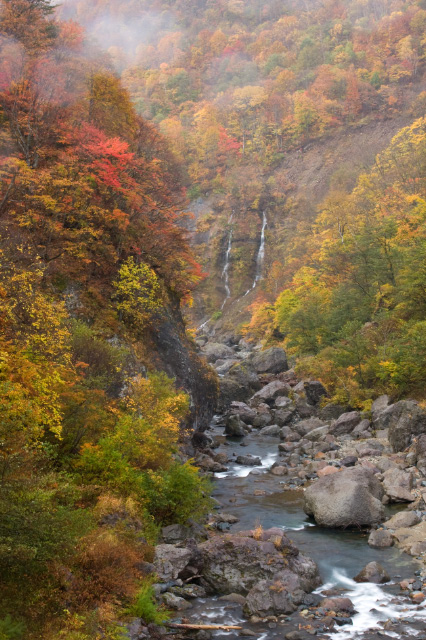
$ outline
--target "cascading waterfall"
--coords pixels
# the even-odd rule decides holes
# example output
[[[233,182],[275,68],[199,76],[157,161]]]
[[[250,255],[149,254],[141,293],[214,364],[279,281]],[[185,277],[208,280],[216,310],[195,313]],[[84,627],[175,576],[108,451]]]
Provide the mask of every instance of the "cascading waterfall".
[[[225,298],[221,307],[221,311],[223,309],[227,301],[231,296],[229,281],[229,274],[230,256],[232,247],[233,227],[232,225],[233,221],[234,213],[232,213],[229,219],[228,224],[230,228],[228,239],[228,243],[226,252],[225,257],[225,262],[222,273],[222,280],[224,281],[225,293],[226,293]]]
[[[254,280],[253,284],[247,291],[244,295],[244,297],[248,295],[256,286],[262,277],[262,270],[264,261],[265,253],[265,233],[267,225],[268,224],[267,219],[266,212],[263,212],[263,219],[260,245],[256,260],[256,271]]]

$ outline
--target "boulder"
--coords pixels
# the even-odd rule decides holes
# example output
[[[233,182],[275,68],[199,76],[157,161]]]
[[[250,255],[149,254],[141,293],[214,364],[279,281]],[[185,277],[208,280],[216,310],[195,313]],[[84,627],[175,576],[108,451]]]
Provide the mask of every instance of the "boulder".
[[[294,415],[295,410],[293,407],[288,409],[281,409],[273,411],[273,416],[274,422],[276,422],[279,426],[283,426],[288,425],[291,421]]]
[[[161,535],[164,542],[168,544],[174,544],[183,541],[191,536],[191,530],[183,525],[179,524],[174,524],[161,528]]]
[[[373,418],[373,420],[378,417],[379,414],[386,409],[389,405],[390,400],[388,395],[381,395],[373,402],[371,407],[371,411]]]
[[[310,381],[304,383],[304,389],[306,397],[308,403],[312,405],[318,405],[322,398],[328,395],[326,390],[322,383],[318,381]]]
[[[154,566],[159,579],[164,582],[169,582],[177,579],[179,575],[189,564],[192,556],[191,550],[187,548],[182,548],[169,544],[160,544],[155,547],[155,551]]]
[[[180,597],[170,592],[166,592],[160,596],[161,602],[169,609],[177,611],[182,611],[192,607],[192,605],[186,600],[182,597]]]
[[[307,488],[304,495],[304,509],[307,514],[314,517],[315,521],[321,526],[337,528],[343,528],[351,526],[370,526],[380,523],[384,518],[384,508],[381,501],[383,494],[383,488],[371,469],[361,467],[343,469],[337,474],[329,475],[320,479]]]
[[[328,465],[318,470],[317,474],[319,478],[320,478],[338,473],[339,469],[333,466],[329,465]]]
[[[213,591],[223,594],[237,593],[245,595],[262,580],[273,581],[279,580],[285,585],[290,585],[293,590],[300,589],[306,592],[310,592],[319,586],[320,582],[317,565],[309,558],[301,554],[280,528],[272,530],[243,532],[233,535],[216,536],[198,546],[203,560],[203,575],[204,579]]]
[[[394,538],[398,541],[398,545],[402,550],[411,555],[417,556],[426,551],[426,521],[423,521],[414,526],[406,528],[399,528],[394,531]]]
[[[340,415],[341,415],[347,411],[346,407],[342,405],[331,403],[327,403],[324,407],[320,409],[319,414],[318,414],[321,419],[325,421],[330,421],[338,419]]]
[[[244,437],[247,433],[247,425],[240,419],[239,415],[230,415],[227,419],[225,429],[225,434],[229,436],[240,437]]]
[[[385,491],[391,502],[410,502],[414,501],[414,497],[411,493],[413,486],[413,477],[412,473],[403,471],[402,469],[394,468],[384,472],[383,477],[383,484]]]
[[[410,400],[402,400],[389,406],[379,413],[374,420],[374,426],[376,430],[389,429],[388,436],[389,442],[394,452],[402,451],[409,446],[413,438],[421,434],[426,433],[426,412],[420,407],[416,401]]]
[[[250,405],[254,407],[261,403],[267,403],[271,405],[273,404],[275,399],[281,396],[287,396],[291,390],[290,386],[285,383],[278,380],[274,380],[265,386],[260,390],[254,394],[250,401]]]
[[[406,510],[400,512],[396,514],[383,524],[389,529],[408,528],[414,526],[422,522],[415,512]]]
[[[279,437],[280,433],[280,428],[279,426],[275,424],[275,425],[266,426],[260,430],[259,434],[265,436],[270,436]]]
[[[291,442],[295,442],[300,441],[301,437],[300,435],[289,427],[285,426],[281,428],[280,433],[280,439],[286,441]]]
[[[295,405],[294,404],[290,398],[285,396],[279,396],[279,397],[275,399],[274,406],[277,409],[293,410],[295,409]]]
[[[370,421],[367,419],[363,419],[353,430],[351,434],[357,438],[370,437],[371,435],[369,429],[370,431]]]
[[[392,534],[388,531],[384,529],[376,529],[378,530],[373,530],[370,534],[368,539],[368,543],[371,547],[376,548],[385,548],[393,546],[394,542]]]
[[[227,374],[232,367],[233,366],[239,362],[237,359],[230,359],[226,360],[220,360],[216,361],[215,365],[216,372],[219,376],[223,376]]]
[[[302,436],[304,436],[314,430],[324,426],[324,424],[320,418],[312,417],[301,421],[293,425],[294,430]]]
[[[246,403],[237,401],[232,401],[229,410],[229,415],[235,414],[239,415],[240,419],[247,424],[252,424],[252,422],[257,415],[255,410],[249,407]]]
[[[358,461],[358,457],[351,455],[350,455],[340,460],[340,465],[344,467],[354,467]]]
[[[298,583],[297,576],[291,572],[287,572],[288,575],[284,574],[274,580],[260,580],[257,584],[252,587],[247,595],[244,611],[247,616],[252,616],[254,615],[262,617],[269,616],[274,616],[293,613],[301,603],[305,594],[300,588]]]
[[[286,354],[284,350],[277,347],[273,347],[255,354],[251,359],[251,363],[255,371],[260,374],[267,373],[277,374],[288,370],[288,366]]]
[[[262,464],[261,459],[260,457],[255,457],[251,455],[241,455],[236,458],[236,463],[245,466],[259,466]]]
[[[326,436],[329,432],[329,428],[328,424],[323,426],[317,427],[307,433],[306,433],[304,437],[310,441],[315,442],[321,441],[325,439]]]
[[[378,584],[382,584],[390,581],[390,577],[386,570],[377,562],[370,562],[354,577],[354,581],[360,583],[366,582]]]
[[[255,417],[252,423],[254,427],[258,428],[262,428],[271,424],[273,420],[272,415],[267,404],[262,404],[257,407],[257,412]]]
[[[233,358],[235,355],[234,351],[228,346],[224,344],[218,343],[208,343],[204,348],[204,353],[206,358],[209,363],[215,363],[217,360],[222,359]]]
[[[323,600],[320,604],[321,608],[327,611],[342,612],[353,614],[356,611],[352,602],[349,598],[345,597],[328,597]]]
[[[350,434],[354,429],[361,421],[361,413],[357,411],[353,411],[342,414],[331,426],[330,432],[336,436],[340,436]]]

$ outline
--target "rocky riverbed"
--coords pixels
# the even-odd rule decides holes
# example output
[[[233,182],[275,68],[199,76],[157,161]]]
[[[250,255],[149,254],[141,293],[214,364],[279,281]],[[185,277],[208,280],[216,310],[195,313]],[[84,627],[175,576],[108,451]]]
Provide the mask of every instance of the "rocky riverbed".
[[[221,344],[201,339],[199,343],[206,357],[219,374],[221,387],[220,410],[208,431],[196,436],[198,466],[213,477],[216,506],[205,527],[172,526],[163,531],[164,543],[158,546],[152,569],[158,576],[157,599],[176,612],[176,623],[200,625],[233,625],[241,628],[233,630],[188,630],[184,635],[202,640],[213,637],[303,640],[310,637],[343,639],[358,638],[426,638],[426,412],[412,399],[393,403],[385,395],[377,399],[368,414],[327,402],[327,391],[319,381],[298,380],[281,348],[262,351],[230,335]],[[141,626],[130,637],[135,640],[167,632]]]

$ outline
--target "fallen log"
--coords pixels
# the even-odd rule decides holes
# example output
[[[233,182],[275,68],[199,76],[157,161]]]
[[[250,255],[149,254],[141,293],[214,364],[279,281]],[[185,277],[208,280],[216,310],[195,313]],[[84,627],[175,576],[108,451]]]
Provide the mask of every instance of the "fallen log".
[[[242,626],[228,625],[220,625],[192,624],[164,623],[167,627],[180,629],[201,630],[222,630],[226,631],[231,630],[242,630]]]

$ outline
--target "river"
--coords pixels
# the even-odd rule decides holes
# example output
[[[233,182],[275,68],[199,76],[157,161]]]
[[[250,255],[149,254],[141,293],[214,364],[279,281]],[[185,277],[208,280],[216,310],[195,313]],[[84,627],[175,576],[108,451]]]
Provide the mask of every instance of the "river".
[[[235,515],[240,521],[231,528],[232,532],[252,529],[261,524],[263,528],[280,527],[286,530],[301,552],[312,557],[318,564],[323,582],[318,594],[325,589],[340,588],[353,602],[357,612],[352,619],[352,623],[337,628],[337,632],[330,634],[326,631],[316,634],[318,638],[333,638],[337,640],[350,640],[354,638],[426,637],[421,632],[426,620],[425,607],[411,604],[406,596],[401,595],[398,583],[403,579],[412,577],[419,566],[416,561],[396,548],[374,549],[367,544],[367,533],[360,531],[343,531],[324,529],[316,526],[303,512],[303,489],[285,490],[283,479],[267,472],[278,456],[278,439],[273,437],[260,437],[256,431],[247,436],[243,441],[225,437],[221,428],[213,426],[210,433],[220,444],[219,451],[226,451],[229,457],[238,455],[250,453],[263,459],[260,467],[246,467],[231,463],[227,472],[216,474],[213,495],[221,505],[221,511]],[[244,617],[240,606],[215,598],[198,599],[187,617],[194,622],[221,624],[239,624],[260,640],[280,638],[295,628],[293,618],[288,616],[273,622],[249,623]],[[386,568],[393,581],[385,586],[366,583],[358,584],[351,579],[370,561],[376,561]],[[240,638],[241,631],[214,632],[214,638]],[[394,620],[397,630],[381,631],[380,622]]]

